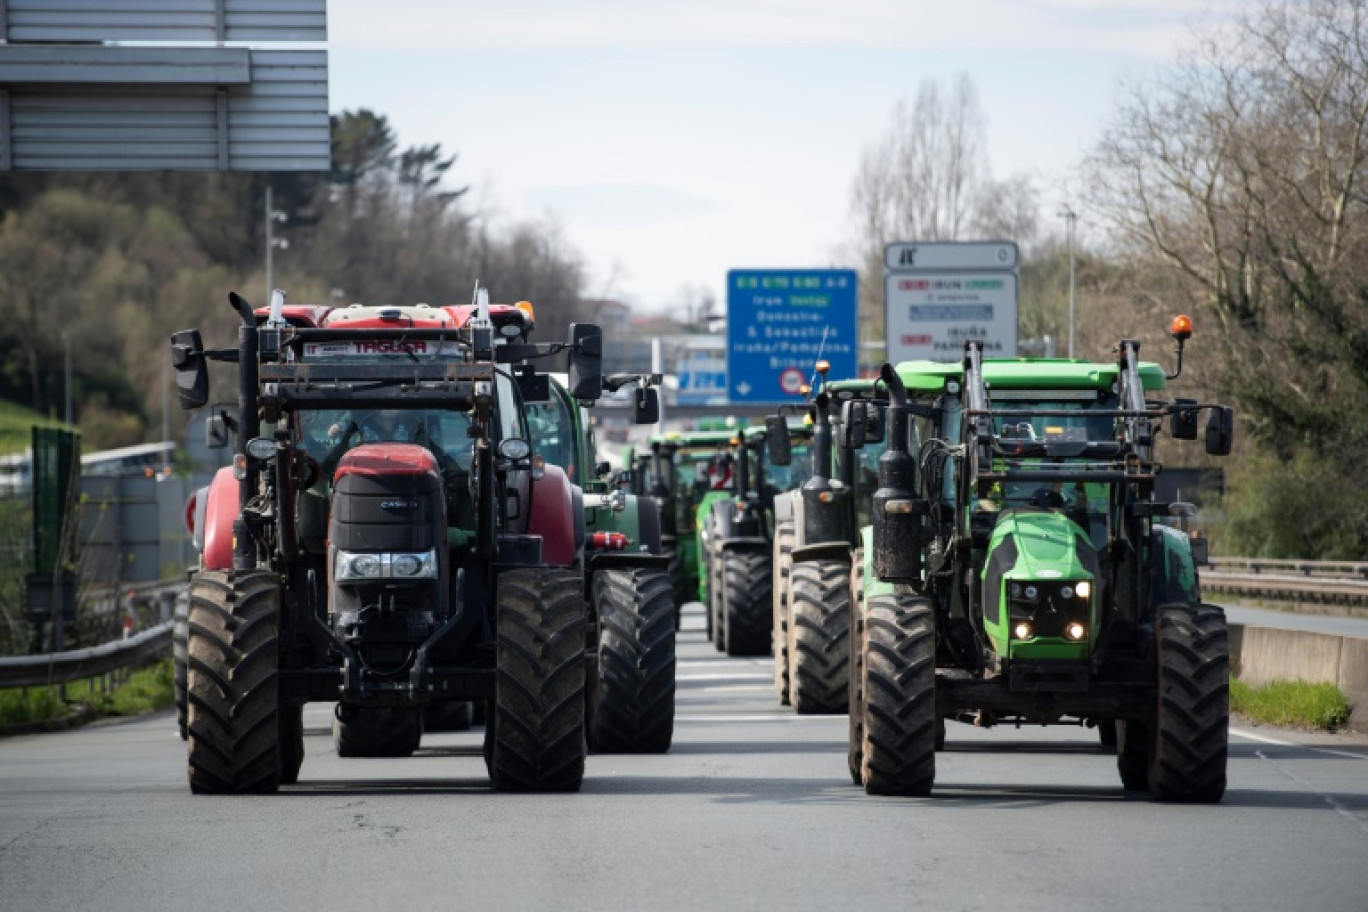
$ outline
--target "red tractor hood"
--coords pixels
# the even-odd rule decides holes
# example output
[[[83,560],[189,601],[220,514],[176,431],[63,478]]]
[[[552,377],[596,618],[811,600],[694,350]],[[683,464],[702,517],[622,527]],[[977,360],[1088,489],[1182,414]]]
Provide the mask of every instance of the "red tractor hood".
[[[372,443],[359,446],[347,452],[340,460],[334,476],[335,480],[347,475],[386,475],[425,474],[439,475],[436,459],[430,451],[416,444],[394,443]]]

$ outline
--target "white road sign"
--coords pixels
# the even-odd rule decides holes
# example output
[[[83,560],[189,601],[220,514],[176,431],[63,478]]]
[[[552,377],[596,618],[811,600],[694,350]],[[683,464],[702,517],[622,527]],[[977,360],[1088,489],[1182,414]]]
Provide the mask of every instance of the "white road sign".
[[[1015,272],[1018,266],[1018,250],[1016,244],[1012,242],[908,242],[887,244],[885,250],[885,268],[890,271],[915,270],[951,270],[955,271],[978,270],[1009,270]]]
[[[889,271],[886,276],[886,326],[888,358],[893,363],[909,360],[956,361],[962,356],[965,342],[974,339],[984,341],[984,355],[991,357],[1015,357],[1017,353],[1017,277],[1012,271],[913,273]]]

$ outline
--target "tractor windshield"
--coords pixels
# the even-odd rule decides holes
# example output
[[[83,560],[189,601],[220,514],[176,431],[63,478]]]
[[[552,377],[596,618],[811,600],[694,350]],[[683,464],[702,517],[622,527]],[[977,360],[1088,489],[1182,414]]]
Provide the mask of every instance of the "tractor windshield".
[[[298,412],[303,446],[310,455],[322,463],[345,441],[348,447],[362,443],[385,442],[415,443],[439,449],[462,470],[469,471],[472,455],[471,441],[468,435],[469,416],[463,412],[448,410],[419,410],[324,409]]]

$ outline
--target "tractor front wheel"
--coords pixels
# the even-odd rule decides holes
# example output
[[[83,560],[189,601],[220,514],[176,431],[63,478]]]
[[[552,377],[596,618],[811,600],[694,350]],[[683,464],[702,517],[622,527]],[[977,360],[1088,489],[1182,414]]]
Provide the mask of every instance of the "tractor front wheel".
[[[725,653],[729,656],[761,656],[771,653],[772,607],[772,556],[763,552],[728,549],[722,552],[721,563],[722,592],[721,596],[724,626],[723,640]]]
[[[493,727],[488,764],[495,789],[524,792],[577,791],[582,783],[586,755],[584,650],[588,620],[580,575],[556,568],[518,568],[501,573],[497,586],[496,665],[496,697],[488,724]]]
[[[187,636],[187,724],[188,778],[192,791],[199,794],[275,793],[282,779],[278,690],[278,620],[281,599],[278,577],[271,571],[198,571],[190,582]]]
[[[937,718],[935,700],[935,615],[930,601],[921,597],[882,595],[868,599],[863,636],[862,700],[863,704],[862,781],[868,794],[900,796],[924,796],[930,793],[934,780]]]
[[[598,616],[597,679],[591,682],[589,697],[589,744],[596,751],[623,753],[663,753],[669,749],[673,735],[676,655],[672,585],[667,573],[651,570],[604,570],[595,575],[592,592]]]
[[[774,581],[772,599],[773,622],[772,639],[772,648],[774,659],[774,685],[780,705],[790,705],[790,676],[788,634],[792,563],[790,556],[795,540],[794,521],[790,519],[777,522],[775,530],[773,560]]]
[[[801,714],[837,714],[847,710],[848,695],[850,596],[850,566],[847,561],[826,561],[799,562],[793,566],[788,629],[788,650],[791,683],[790,698],[795,711]]]
[[[1159,698],[1148,781],[1150,792],[1159,801],[1210,803],[1220,802],[1226,787],[1229,667],[1227,626],[1223,610],[1215,606],[1177,604],[1160,606],[1156,611]]]

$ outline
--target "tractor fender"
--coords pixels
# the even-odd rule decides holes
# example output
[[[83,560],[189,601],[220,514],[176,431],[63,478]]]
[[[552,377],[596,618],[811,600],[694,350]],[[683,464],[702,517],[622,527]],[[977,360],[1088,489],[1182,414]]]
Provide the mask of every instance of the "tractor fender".
[[[571,566],[576,560],[576,521],[573,489],[562,467],[546,464],[543,477],[531,482],[530,505],[527,533],[542,537],[542,560],[545,565],[558,566]]]
[[[232,468],[225,466],[217,470],[208,488],[202,531],[204,570],[230,570],[233,566],[233,525],[240,512],[239,497],[239,481],[234,477]]]
[[[1156,524],[1151,530],[1151,592],[1150,605],[1155,606],[1170,603],[1201,604],[1201,596],[1197,572],[1192,554],[1188,535],[1180,530]]]

